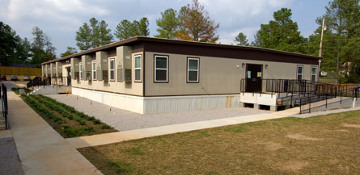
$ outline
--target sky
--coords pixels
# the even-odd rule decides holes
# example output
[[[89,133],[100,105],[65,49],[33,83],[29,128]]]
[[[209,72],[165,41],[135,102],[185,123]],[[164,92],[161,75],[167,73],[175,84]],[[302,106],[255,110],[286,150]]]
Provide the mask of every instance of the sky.
[[[57,56],[66,51],[68,46],[77,48],[75,38],[80,26],[94,16],[97,20],[105,20],[109,26],[113,33],[118,23],[124,19],[132,21],[147,17],[149,21],[150,36],[157,35],[157,30],[156,19],[161,18],[161,13],[167,9],[172,8],[177,11],[183,6],[192,2],[191,0],[0,0],[0,21],[10,25],[22,38],[27,37],[31,41],[33,37],[31,33],[34,26],[38,26],[48,36],[55,47]],[[223,44],[235,44],[234,39],[239,32],[243,32],[251,42],[255,38],[253,37],[260,28],[260,24],[265,24],[273,19],[273,13],[282,8],[290,8],[293,14],[292,19],[298,24],[301,35],[307,37],[312,34],[319,25],[315,23],[315,19],[325,14],[325,8],[328,4],[330,0],[198,0],[208,12],[211,19],[220,24],[218,31],[220,38],[219,42]]]

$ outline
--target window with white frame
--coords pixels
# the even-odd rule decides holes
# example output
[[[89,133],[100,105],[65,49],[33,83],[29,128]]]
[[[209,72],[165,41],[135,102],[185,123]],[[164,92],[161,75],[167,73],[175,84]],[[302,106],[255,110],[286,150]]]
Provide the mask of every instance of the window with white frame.
[[[110,59],[109,64],[109,73],[110,75],[109,76],[111,81],[114,81],[115,79],[115,59]]]
[[[311,72],[311,81],[314,82],[316,81],[316,79],[317,67],[312,67]]]
[[[96,62],[94,62],[96,61],[92,62],[92,72],[93,78],[92,76],[93,80],[97,80],[97,76],[96,67]]]
[[[134,58],[134,65],[135,77],[135,81],[141,81],[141,55],[136,55]]]
[[[155,79],[154,77],[155,82],[168,82],[168,56],[155,55],[155,68],[154,73]]]
[[[83,74],[82,76],[83,70],[83,68],[82,63],[79,63],[79,73],[80,79],[83,79]]]
[[[188,67],[187,74],[187,82],[199,82],[199,58],[188,58],[187,63],[187,69]]]
[[[300,64],[297,68],[297,80],[302,80],[303,78],[303,66],[300,66]]]

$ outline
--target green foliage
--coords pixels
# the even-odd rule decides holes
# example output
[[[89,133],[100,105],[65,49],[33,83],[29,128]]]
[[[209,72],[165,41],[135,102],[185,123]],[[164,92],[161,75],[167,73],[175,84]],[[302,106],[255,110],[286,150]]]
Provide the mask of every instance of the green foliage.
[[[262,24],[260,29],[257,33],[255,37],[255,41],[253,44],[254,46],[273,49],[291,52],[305,53],[304,45],[306,44],[306,39],[302,36],[300,34],[297,23],[292,21],[291,17],[292,15],[291,9],[283,8],[275,12],[273,16],[275,20],[271,20],[268,24]]]
[[[128,39],[129,38],[135,36],[149,36],[150,32],[149,31],[149,23],[147,18],[145,17],[144,17],[138,21],[136,20],[135,20],[132,22],[129,21],[125,19],[123,20],[117,25],[116,30],[114,35],[120,40]]]
[[[156,20],[156,24],[157,24],[159,28],[156,30],[160,33],[157,35],[155,35],[155,37],[173,39],[175,39],[175,33],[179,28],[181,23],[180,22],[177,16],[177,11],[170,8],[161,13],[162,18]]]
[[[30,43],[27,38],[22,39],[20,36],[16,35],[16,32],[8,25],[0,21],[0,64],[3,65],[7,65],[11,63],[21,63],[23,64],[28,62],[31,55],[30,50],[31,46]]]
[[[56,57],[55,52],[56,48],[52,46],[52,42],[51,44],[50,39],[38,26],[34,26],[33,29],[32,33],[33,35],[33,42],[31,45],[31,50],[32,56],[31,63],[37,65],[39,68],[41,64],[42,63],[51,60],[55,59]]]
[[[72,47],[67,47],[67,49],[63,54],[62,52],[61,57],[63,57],[71,55],[77,53],[76,48]]]
[[[319,26],[309,38],[310,43],[309,46],[308,54],[317,55],[319,46],[322,21],[324,18],[326,29],[324,32],[323,47],[322,58],[323,56],[322,65],[322,70],[331,71],[336,71],[339,81],[346,82],[359,82],[358,78],[360,75],[357,70],[357,66],[360,59],[359,51],[358,47],[360,43],[360,1],[358,0],[347,1],[341,0],[332,0],[325,8],[326,12],[323,16],[316,19],[316,21]],[[351,66],[347,67],[343,67],[342,65],[349,65],[349,62]],[[340,74],[343,68],[344,73]]]
[[[112,41],[113,37],[109,28],[108,30],[108,24],[103,20],[99,22],[96,18],[92,17],[89,21],[89,25],[88,23],[84,23],[79,29],[76,33],[76,37],[77,45],[78,46],[80,50],[86,50],[104,45],[109,43]]]
[[[102,124],[101,129],[110,129],[111,127],[110,126],[106,124]]]
[[[248,40],[245,34],[241,32],[235,37],[235,42],[237,42],[237,45],[245,46],[249,46]]]

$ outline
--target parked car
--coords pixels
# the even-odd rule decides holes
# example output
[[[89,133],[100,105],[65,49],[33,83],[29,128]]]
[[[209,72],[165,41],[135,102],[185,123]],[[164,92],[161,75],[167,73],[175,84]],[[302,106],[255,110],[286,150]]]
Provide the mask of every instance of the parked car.
[[[2,81],[6,81],[6,76],[5,75],[1,75],[1,79]]]
[[[17,75],[11,75],[11,76],[10,80],[13,81],[17,81],[18,80]]]
[[[24,79],[22,80],[26,81],[30,81],[30,77],[28,75],[24,75]]]

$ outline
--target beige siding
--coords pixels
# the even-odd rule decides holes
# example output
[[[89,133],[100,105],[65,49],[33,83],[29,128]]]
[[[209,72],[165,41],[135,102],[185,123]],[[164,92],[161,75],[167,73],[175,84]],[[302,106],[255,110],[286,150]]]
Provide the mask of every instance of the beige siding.
[[[142,96],[143,94],[143,83],[141,82],[134,82],[134,61],[133,59],[134,55],[138,55],[141,54],[142,56],[142,52],[138,52],[140,53],[132,53],[131,58],[132,68],[131,66],[132,72],[132,81],[129,83],[125,83],[125,81],[119,82],[117,80],[117,74],[115,69],[115,80],[116,81],[110,81],[110,74],[109,76],[108,74],[109,80],[108,83],[103,82],[105,81],[94,80],[89,83],[89,81],[85,80],[80,80],[79,82],[76,80],[72,80],[72,86],[75,87],[93,90],[103,91],[116,93],[134,95],[138,96]],[[109,74],[110,66],[109,68],[110,59],[114,58],[116,57],[111,56],[113,57],[108,57],[108,73]],[[118,59],[115,59],[115,68],[116,70],[119,61]],[[79,64],[83,62],[81,61],[80,60]],[[95,62],[95,59],[91,59],[94,60]]]
[[[146,85],[145,90],[145,96],[170,95],[195,95],[218,94],[228,94],[240,92],[240,80],[245,78],[246,65],[243,66],[243,63],[248,64],[259,64],[263,65],[263,79],[296,79],[296,73],[298,64],[262,61],[256,61],[241,59],[235,59],[187,55],[173,54],[146,52],[146,58],[145,62],[146,66],[145,81]],[[154,83],[154,55],[169,55],[169,83]],[[187,83],[187,57],[195,57],[200,58],[200,66],[199,83]],[[310,80],[311,65],[300,64],[304,66],[303,75],[303,79]],[[267,68],[264,67],[268,64]]]

